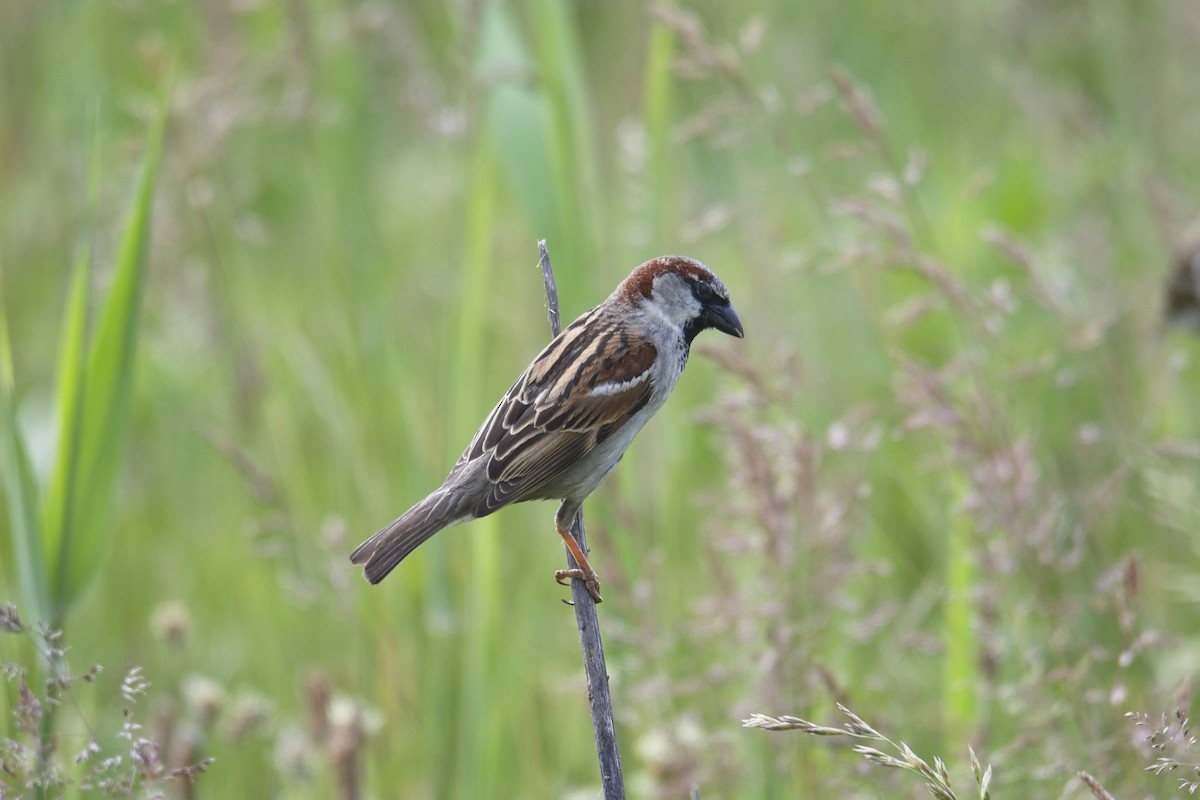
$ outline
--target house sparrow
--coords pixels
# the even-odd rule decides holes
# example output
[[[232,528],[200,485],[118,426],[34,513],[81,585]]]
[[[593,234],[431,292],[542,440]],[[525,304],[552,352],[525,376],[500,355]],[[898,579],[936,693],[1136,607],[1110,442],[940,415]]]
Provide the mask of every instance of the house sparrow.
[[[1182,328],[1200,332],[1200,219],[1184,235],[1182,245],[1178,248],[1176,268],[1167,286],[1166,299],[1166,319]]]
[[[556,528],[579,567],[554,573],[556,580],[581,579],[595,602],[601,602],[598,577],[569,529],[583,502],[609,474],[639,430],[667,399],[682,373],[693,337],[708,327],[741,338],[744,331],[724,285],[704,264],[683,256],[662,256],[638,266],[603,303],[582,315],[544,348],[489,415],[440,487],[358,547],[351,555],[351,563],[364,565],[365,579],[376,584],[420,544],[445,527],[488,515],[511,503],[542,499],[562,500],[555,517]]]

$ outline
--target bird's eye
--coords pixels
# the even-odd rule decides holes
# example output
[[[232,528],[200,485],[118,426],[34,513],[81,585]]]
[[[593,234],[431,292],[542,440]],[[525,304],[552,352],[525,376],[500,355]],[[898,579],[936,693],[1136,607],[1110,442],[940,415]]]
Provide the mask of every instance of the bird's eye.
[[[715,294],[711,285],[707,283],[697,283],[693,292],[699,301],[706,302],[712,300]]]

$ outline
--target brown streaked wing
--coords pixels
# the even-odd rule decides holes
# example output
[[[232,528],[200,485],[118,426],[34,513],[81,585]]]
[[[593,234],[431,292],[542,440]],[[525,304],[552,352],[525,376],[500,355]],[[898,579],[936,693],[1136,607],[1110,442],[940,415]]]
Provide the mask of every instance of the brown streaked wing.
[[[580,350],[586,345],[586,338],[579,336],[587,323],[598,311],[599,306],[585,313],[548,343],[490,413],[456,463],[456,467],[490,452],[514,430],[520,430],[535,397],[563,372],[566,366],[577,360]]]
[[[648,403],[653,388],[648,374],[657,352],[649,342],[632,345],[630,336],[621,323],[580,325],[594,315],[588,314],[558,337],[530,367],[495,410],[468,450],[471,458],[489,455],[487,476],[494,485],[478,510],[493,510],[509,502],[532,498],[562,471],[586,455]]]
[[[504,472],[508,477],[493,481],[486,495],[476,507],[475,514],[481,515],[495,510],[509,503],[535,498],[539,490],[547,485],[553,477],[588,453],[595,447],[597,440],[594,432],[558,431],[553,433],[537,432],[526,441],[525,446],[515,451],[517,459],[506,466]],[[495,458],[489,463],[489,478],[491,469],[497,462]]]
[[[488,478],[503,488],[504,494],[522,498],[531,496],[563,470],[587,454],[628,420],[650,400],[652,385],[646,370],[654,357],[654,346],[646,342],[623,358],[616,356],[586,365],[579,375],[566,384],[566,396],[551,395],[535,405],[535,424],[503,439],[495,448],[488,466]],[[593,393],[597,386],[614,387],[600,394]],[[642,369],[634,371],[635,365],[647,365]]]
[[[656,346],[644,341],[632,346],[627,331],[613,332],[611,341],[605,351],[608,355],[586,364],[571,384],[565,402],[553,397],[536,407],[535,426],[548,431],[565,430],[587,430],[624,422],[647,402],[651,391],[650,372],[657,354]]]

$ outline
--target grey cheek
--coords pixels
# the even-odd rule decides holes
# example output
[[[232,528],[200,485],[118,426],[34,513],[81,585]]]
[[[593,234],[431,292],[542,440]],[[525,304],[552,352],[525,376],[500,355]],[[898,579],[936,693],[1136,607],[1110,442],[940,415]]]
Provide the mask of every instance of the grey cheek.
[[[701,313],[702,308],[700,303],[689,293],[684,297],[679,299],[671,305],[671,317],[681,326],[692,320]]]

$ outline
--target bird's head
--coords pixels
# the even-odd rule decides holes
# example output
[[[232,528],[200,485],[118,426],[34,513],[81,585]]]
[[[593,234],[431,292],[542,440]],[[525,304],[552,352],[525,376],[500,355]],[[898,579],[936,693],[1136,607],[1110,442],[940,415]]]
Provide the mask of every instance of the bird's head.
[[[712,328],[739,338],[744,336],[743,327],[730,301],[728,290],[709,268],[695,259],[682,256],[661,256],[638,266],[617,289],[614,295],[637,308],[662,319],[681,330],[689,343],[704,329]]]

